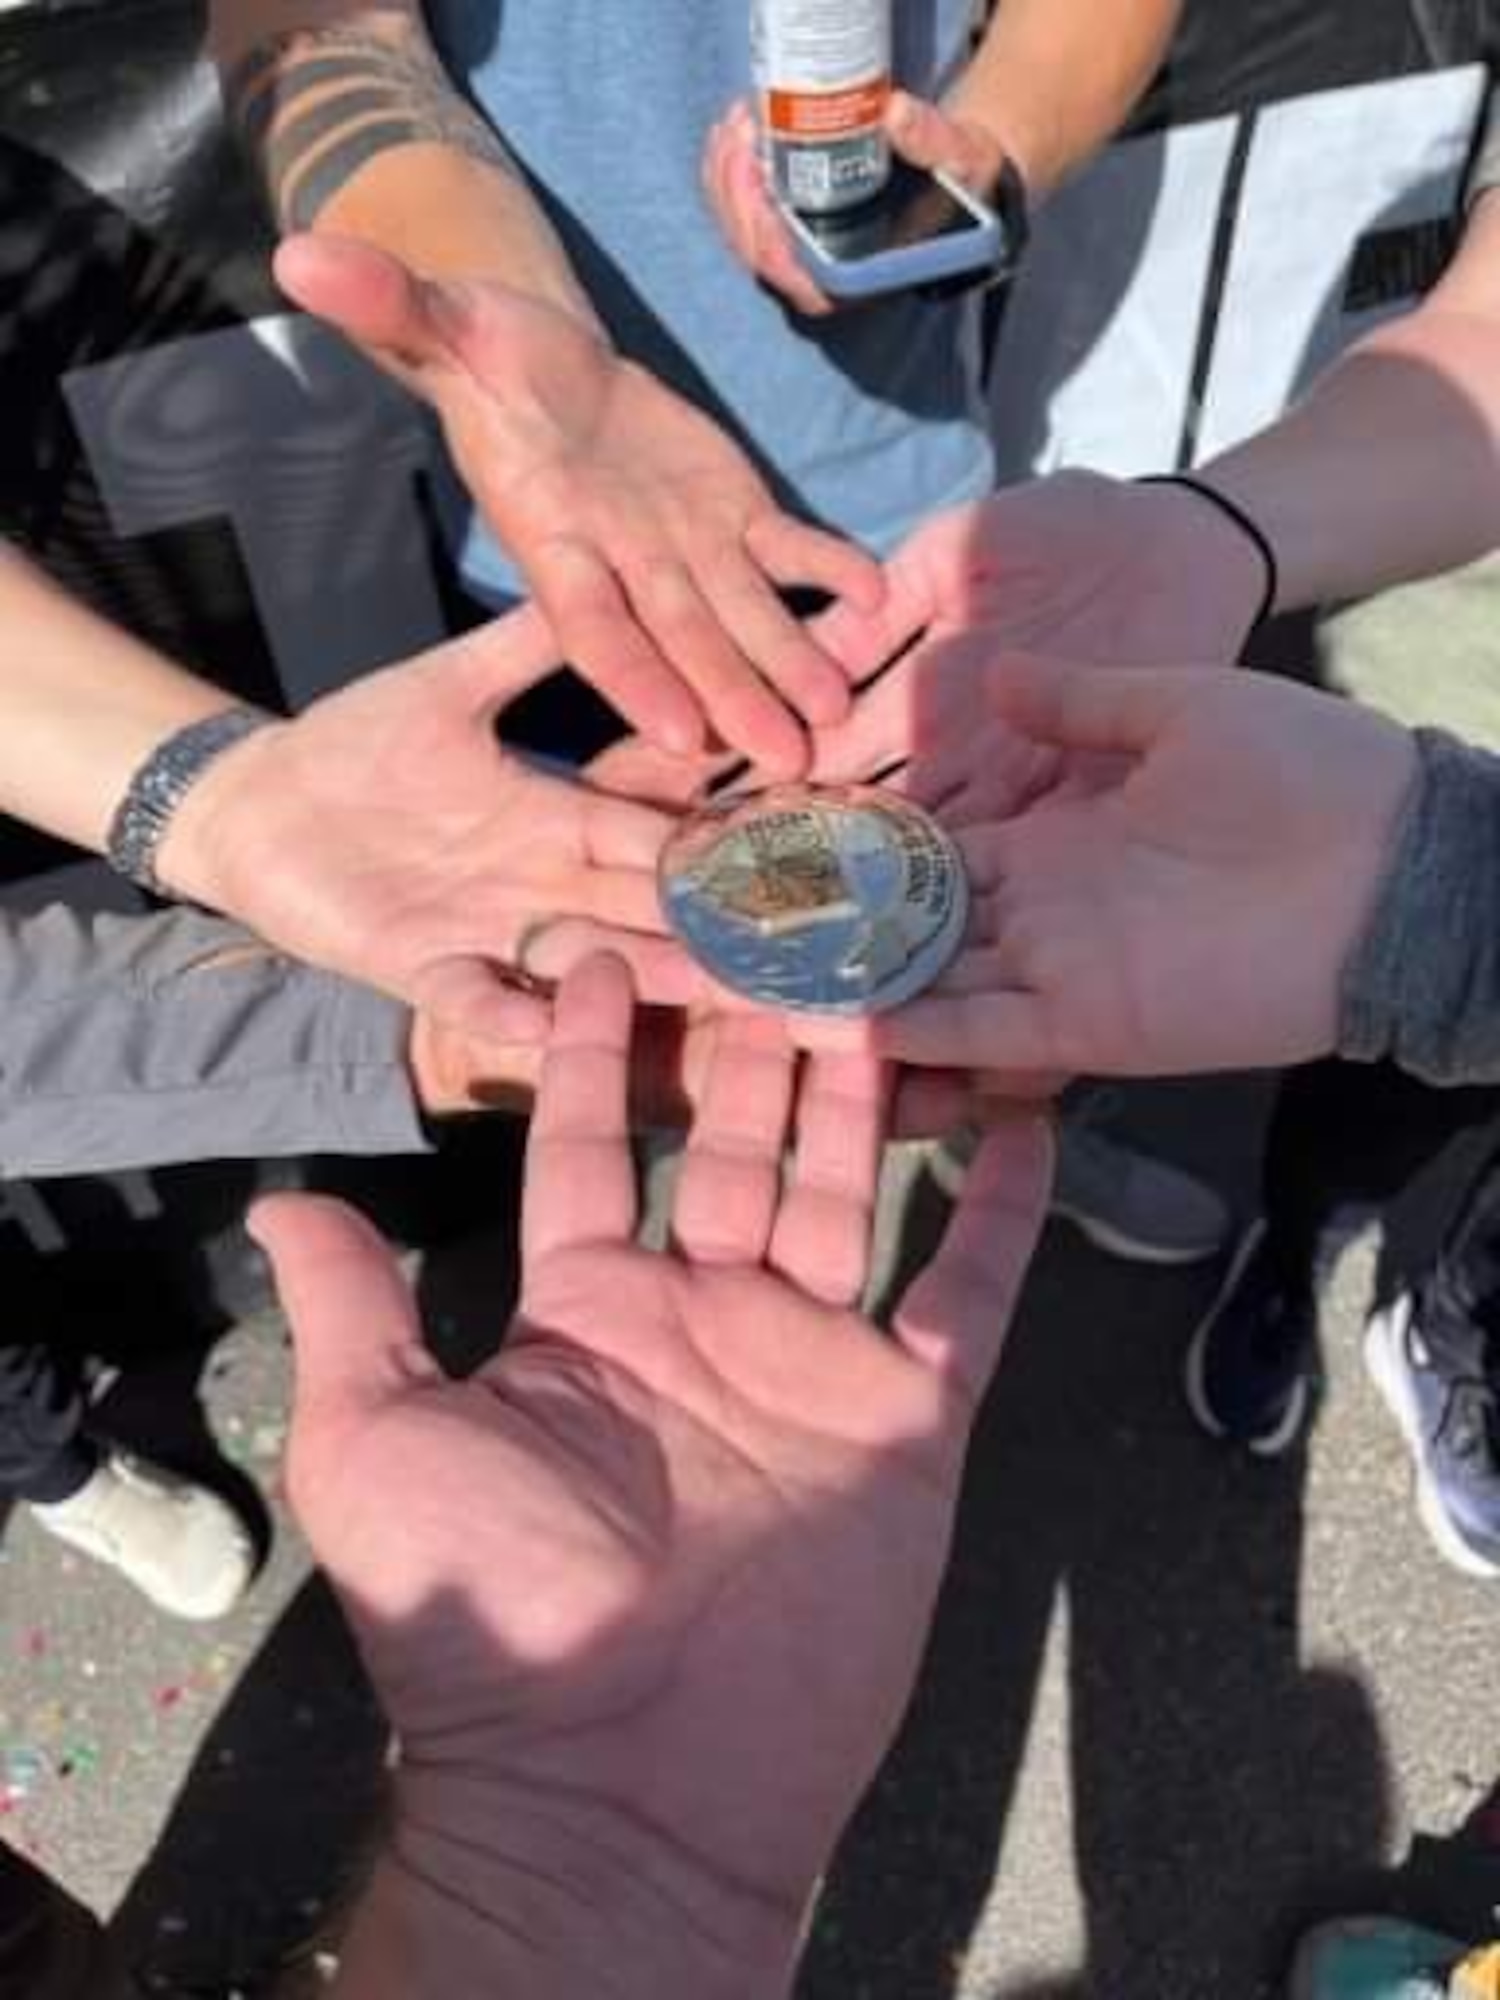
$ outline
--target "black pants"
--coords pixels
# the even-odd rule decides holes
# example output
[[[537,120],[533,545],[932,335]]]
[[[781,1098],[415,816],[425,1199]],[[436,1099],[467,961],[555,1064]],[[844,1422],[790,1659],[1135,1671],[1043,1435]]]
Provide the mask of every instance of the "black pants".
[[[113,1975],[119,1973],[103,1931],[92,1914],[16,1852],[0,1842],[0,1993],[15,2000],[93,2000],[109,1979],[109,1990],[115,1990]]]
[[[1420,1294],[1425,1334],[1433,1320],[1455,1331],[1500,1333],[1500,1087],[1429,1087],[1391,1065],[1348,1064],[1330,1060],[1294,1071],[1283,1081],[1272,1116],[1263,1168],[1266,1250],[1279,1283],[1295,1296],[1311,1297],[1319,1241],[1341,1205],[1361,1202],[1380,1208],[1387,1227],[1377,1287],[1382,1304],[1403,1289]]]
[[[44,1504],[65,1500],[85,1483],[99,1461],[96,1450],[83,1433],[83,1404],[77,1364],[42,1343],[0,1346],[0,1499],[12,1497]]]

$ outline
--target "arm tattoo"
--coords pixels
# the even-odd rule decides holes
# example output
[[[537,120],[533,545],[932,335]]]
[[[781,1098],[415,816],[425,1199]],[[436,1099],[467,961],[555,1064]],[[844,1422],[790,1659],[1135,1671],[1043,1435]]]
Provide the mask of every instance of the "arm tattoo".
[[[327,203],[363,166],[387,150],[418,143],[445,145],[513,174],[516,168],[501,139],[450,83],[434,55],[415,38],[391,41],[355,28],[292,31],[261,46],[229,77],[226,93],[232,117],[268,191],[275,217],[284,229],[310,228]]]

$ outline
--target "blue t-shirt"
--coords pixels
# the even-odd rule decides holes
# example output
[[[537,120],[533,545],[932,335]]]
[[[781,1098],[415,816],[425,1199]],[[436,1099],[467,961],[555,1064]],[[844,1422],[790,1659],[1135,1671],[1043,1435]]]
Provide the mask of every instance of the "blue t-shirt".
[[[451,76],[469,91],[527,170],[616,346],[726,425],[747,446],[786,504],[884,553],[932,511],[985,491],[992,482],[992,462],[978,379],[978,341],[972,304],[902,296],[816,322],[798,319],[750,277],[725,246],[700,186],[706,134],[731,101],[749,93],[749,0],[430,0],[429,28]],[[936,90],[965,55],[973,0],[896,0],[898,76],[924,94]],[[459,495],[446,496],[465,578],[484,598],[514,592],[514,576]]]

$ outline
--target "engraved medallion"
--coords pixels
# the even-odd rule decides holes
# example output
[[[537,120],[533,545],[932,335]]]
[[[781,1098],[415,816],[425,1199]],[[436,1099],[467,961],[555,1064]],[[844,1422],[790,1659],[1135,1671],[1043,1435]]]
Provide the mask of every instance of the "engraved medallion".
[[[968,916],[968,890],[960,853],[932,816],[894,794],[869,786],[818,787],[790,785],[731,799],[698,812],[672,837],[660,861],[660,890],[666,919],[694,958],[722,984],[762,1004],[792,1010],[864,1015],[901,1005],[933,981],[959,949]]]

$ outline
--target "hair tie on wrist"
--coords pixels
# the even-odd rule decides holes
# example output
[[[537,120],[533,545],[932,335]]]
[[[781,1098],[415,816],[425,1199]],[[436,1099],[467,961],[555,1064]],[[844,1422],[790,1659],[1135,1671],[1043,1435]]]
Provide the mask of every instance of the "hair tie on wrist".
[[[1177,486],[1197,495],[1235,525],[1257,550],[1265,569],[1265,585],[1261,601],[1250,629],[1254,631],[1264,624],[1274,611],[1280,591],[1279,563],[1270,540],[1258,523],[1239,505],[1206,481],[1189,474],[1176,473],[1145,476],[1135,483]]]

